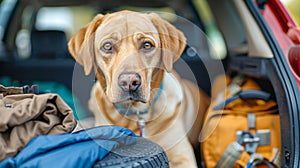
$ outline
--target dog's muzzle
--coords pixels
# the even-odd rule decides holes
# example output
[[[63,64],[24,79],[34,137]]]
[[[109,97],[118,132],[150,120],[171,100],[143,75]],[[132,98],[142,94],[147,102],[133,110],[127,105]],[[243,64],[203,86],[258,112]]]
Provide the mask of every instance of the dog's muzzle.
[[[162,82],[157,93],[153,100],[148,108],[141,111],[139,111],[135,109],[131,109],[131,107],[126,107],[119,103],[114,103],[115,108],[122,114],[125,115],[129,116],[132,115],[140,115],[147,114],[152,108],[158,100],[162,92],[163,88],[163,84]]]
[[[118,102],[127,101],[139,101],[145,103],[146,103],[146,100],[141,97],[139,93],[140,91],[140,87],[142,83],[141,76],[137,73],[122,73],[118,78],[118,86],[121,88],[122,92],[122,98],[118,100],[120,101]]]

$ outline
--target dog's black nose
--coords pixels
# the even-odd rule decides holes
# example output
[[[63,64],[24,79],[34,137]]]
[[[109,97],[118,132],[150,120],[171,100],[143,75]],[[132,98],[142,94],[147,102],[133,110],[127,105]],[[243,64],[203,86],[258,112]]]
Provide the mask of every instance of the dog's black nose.
[[[139,74],[135,73],[124,73],[126,74],[121,74],[118,79],[118,83],[119,87],[121,87],[123,91],[136,91],[139,87],[141,84],[141,78]]]

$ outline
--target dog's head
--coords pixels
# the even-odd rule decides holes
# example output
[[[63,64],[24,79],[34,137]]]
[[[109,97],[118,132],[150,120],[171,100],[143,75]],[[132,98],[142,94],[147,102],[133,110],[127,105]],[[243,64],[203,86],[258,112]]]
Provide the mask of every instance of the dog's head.
[[[121,11],[115,13],[103,15],[99,14],[89,23],[78,32],[69,42],[69,51],[79,64],[83,65],[86,76],[91,72],[93,66],[95,70],[96,76],[100,83],[110,102],[115,103],[120,103],[125,106],[129,106],[139,108],[147,108],[151,103],[156,93],[151,92],[155,88],[159,88],[163,78],[164,70],[169,72],[172,71],[173,63],[181,56],[186,44],[186,39],[182,32],[178,30],[168,22],[162,19],[156,14],[152,13],[148,14],[129,11]]]

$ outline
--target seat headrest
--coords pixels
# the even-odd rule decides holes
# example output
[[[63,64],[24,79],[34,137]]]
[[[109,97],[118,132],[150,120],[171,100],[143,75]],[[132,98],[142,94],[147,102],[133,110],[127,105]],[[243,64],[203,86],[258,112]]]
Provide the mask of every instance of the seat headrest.
[[[38,31],[36,30],[31,32],[31,48],[32,58],[46,59],[53,58],[63,58],[68,56],[67,44],[67,40],[65,32],[61,31],[53,30],[46,30]]]

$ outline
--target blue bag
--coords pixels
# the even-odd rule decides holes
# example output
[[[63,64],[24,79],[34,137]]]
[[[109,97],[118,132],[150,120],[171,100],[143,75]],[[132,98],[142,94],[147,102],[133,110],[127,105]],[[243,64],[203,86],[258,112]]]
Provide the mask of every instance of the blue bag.
[[[120,127],[116,126],[102,126],[76,132],[71,134],[49,135],[38,136],[30,141],[25,147],[16,157],[12,158],[8,158],[1,163],[0,164],[0,168],[8,168],[9,167],[14,168],[31,167],[48,168],[52,167],[61,168],[70,167],[68,168],[77,167],[92,167],[95,162],[102,159],[113,149],[121,145],[126,145],[133,144],[136,140],[136,135],[131,131],[125,128]]]

